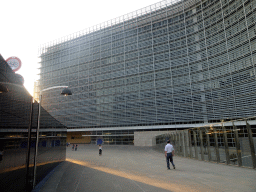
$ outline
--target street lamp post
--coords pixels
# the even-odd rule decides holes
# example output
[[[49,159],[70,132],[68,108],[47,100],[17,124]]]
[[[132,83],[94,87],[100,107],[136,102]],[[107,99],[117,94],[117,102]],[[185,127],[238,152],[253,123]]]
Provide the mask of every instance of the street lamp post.
[[[61,93],[61,95],[67,96],[68,95],[72,95],[72,93],[68,88],[68,86],[56,86],[48,88],[47,88],[40,91],[39,97],[38,116],[38,122],[36,134],[36,142],[35,151],[34,162],[34,166],[33,183],[33,188],[35,187],[36,181],[36,177],[37,161],[36,161],[38,153],[39,136],[40,124],[41,108],[42,92],[53,89],[62,88],[64,88]]]

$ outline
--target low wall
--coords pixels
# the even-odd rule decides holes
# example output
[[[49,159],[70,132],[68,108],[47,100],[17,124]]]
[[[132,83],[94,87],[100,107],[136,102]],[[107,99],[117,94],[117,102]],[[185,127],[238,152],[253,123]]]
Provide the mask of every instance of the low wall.
[[[155,138],[156,136],[172,132],[170,131],[145,131],[141,132],[134,132],[134,146],[156,146],[156,142]]]
[[[169,133],[156,136],[155,140],[156,144],[153,148],[163,153],[164,147],[166,144],[166,138],[169,138],[174,147],[175,151],[175,155],[183,157],[193,158],[199,160],[238,166],[245,167],[256,168],[255,147],[256,149],[256,138],[253,136],[250,125],[245,126],[235,127],[219,127],[218,129],[210,127],[203,127],[183,130],[171,131]],[[242,134],[246,132],[249,134]]]
[[[89,132],[67,132],[67,143],[69,143],[84,144],[91,143],[91,137],[87,136],[87,137],[82,136],[85,135],[89,135]]]

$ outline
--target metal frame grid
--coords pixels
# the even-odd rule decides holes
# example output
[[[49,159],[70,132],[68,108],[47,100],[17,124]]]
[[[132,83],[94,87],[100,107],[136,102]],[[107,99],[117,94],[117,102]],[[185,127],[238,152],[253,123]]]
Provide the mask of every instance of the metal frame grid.
[[[255,116],[247,118],[229,121],[223,121],[219,123],[212,124],[202,127],[198,127],[182,130],[170,131],[170,133],[161,135],[155,137],[156,143],[156,148],[162,150],[168,138],[174,146],[176,154],[180,156],[192,158],[199,160],[208,161],[219,163],[223,163],[229,165],[234,165],[253,168],[256,169],[256,158],[255,153],[256,141],[256,137]]]
[[[55,90],[46,93],[42,105],[53,116],[68,127],[112,127],[150,125],[207,123],[218,122],[223,119],[235,119],[255,115],[256,96],[255,91],[255,69],[256,47],[255,12],[256,4],[255,0],[210,0],[206,1],[194,0],[184,0],[182,1],[163,1],[123,16],[47,44],[40,47],[39,52],[41,60],[39,90],[47,87],[68,84],[74,93],[72,98],[61,98]]]

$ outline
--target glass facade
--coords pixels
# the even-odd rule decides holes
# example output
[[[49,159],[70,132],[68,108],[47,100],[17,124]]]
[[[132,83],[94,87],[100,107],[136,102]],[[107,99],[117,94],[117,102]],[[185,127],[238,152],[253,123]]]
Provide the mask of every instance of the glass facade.
[[[130,127],[181,124],[209,123],[218,122],[224,119],[235,119],[255,115],[256,107],[255,61],[256,57],[255,0],[182,0],[180,1],[163,1],[123,16],[41,46],[39,50],[39,54],[41,59],[39,89],[61,85],[68,85],[73,93],[72,97],[63,99],[57,92],[53,90],[46,93],[42,105],[51,115],[70,128],[111,128]]]
[[[36,134],[38,111],[38,103],[34,103],[31,96],[22,84],[19,77],[15,74],[0,54],[0,181],[1,191],[28,192],[32,190],[32,182],[35,177],[35,185],[39,183],[42,179],[60,163],[66,159],[66,142],[67,128],[51,116],[43,108],[41,111],[39,138],[38,152],[35,156]],[[36,174],[34,174],[35,165],[37,169]]]

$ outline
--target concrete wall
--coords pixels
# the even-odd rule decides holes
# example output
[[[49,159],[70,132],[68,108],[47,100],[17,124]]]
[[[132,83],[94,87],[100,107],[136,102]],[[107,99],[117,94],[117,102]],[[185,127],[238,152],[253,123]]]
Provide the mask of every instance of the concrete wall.
[[[142,132],[134,132],[134,146],[154,146],[156,145],[155,140],[155,138],[156,136],[168,133],[170,133],[170,131],[144,131]]]
[[[75,144],[80,143],[80,144],[85,143],[83,144],[90,143],[91,141],[91,137],[87,137],[89,136],[85,137],[81,135],[89,135],[89,133],[87,132],[68,132],[67,135],[67,142],[70,143],[77,143]]]

